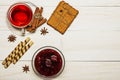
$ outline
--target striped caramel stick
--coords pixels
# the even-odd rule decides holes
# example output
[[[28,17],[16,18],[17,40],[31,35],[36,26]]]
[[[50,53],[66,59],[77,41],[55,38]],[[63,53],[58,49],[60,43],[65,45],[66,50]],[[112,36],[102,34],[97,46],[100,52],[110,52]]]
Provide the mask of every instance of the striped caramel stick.
[[[22,48],[23,47],[30,41],[30,38],[29,37],[25,39],[23,43],[22,40],[15,48],[9,55],[3,62],[2,64],[3,64],[6,69],[10,64],[11,64],[13,59],[14,59],[15,55],[19,54],[18,53]]]
[[[4,64],[4,68],[8,68],[9,66],[12,62],[13,61],[8,60],[6,64]]]
[[[12,62],[12,58],[13,60],[12,55],[15,55],[15,51],[19,49],[19,46],[17,46],[10,54],[3,62],[4,68],[7,68]],[[23,42],[20,42],[20,46],[21,44]]]
[[[9,61],[13,59],[13,58],[18,52],[18,51],[22,49],[23,42],[22,41],[18,44],[21,44],[15,48],[11,53],[11,54],[7,59],[8,61],[9,59]]]
[[[8,60],[6,63],[5,65],[4,63],[4,68],[8,68],[12,62],[12,60]]]
[[[6,57],[2,63],[3,65],[6,64],[7,60],[9,60],[9,59],[14,53],[18,48],[20,45],[21,47],[22,42],[20,42],[15,48],[8,56],[9,57]]]
[[[31,40],[29,44],[28,42],[28,45],[24,46],[26,47],[23,47],[21,51],[19,51],[18,55],[15,56],[13,60],[13,64],[16,64],[17,62],[24,54],[33,44],[33,42]]]
[[[12,58],[13,59],[24,46],[30,41],[30,38],[28,36],[24,41],[19,48],[19,49],[16,50],[14,55],[11,56]]]
[[[23,43],[22,40],[15,48],[8,56],[9,57],[5,58],[5,59],[2,63],[4,66],[6,64],[8,60],[12,60],[14,56],[18,53],[18,51],[22,49],[23,45],[26,45],[30,40],[29,36],[28,38],[25,39]]]

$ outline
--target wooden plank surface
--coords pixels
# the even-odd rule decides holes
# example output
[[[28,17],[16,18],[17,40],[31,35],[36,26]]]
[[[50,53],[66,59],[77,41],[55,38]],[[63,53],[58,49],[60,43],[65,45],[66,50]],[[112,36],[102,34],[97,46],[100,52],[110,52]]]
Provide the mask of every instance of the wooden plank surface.
[[[120,1],[118,0],[63,0],[73,5],[78,6],[90,6],[88,7],[95,6],[95,7],[98,6],[104,7],[108,6],[106,7],[113,6],[120,6]],[[46,0],[42,1],[44,0],[26,0],[32,2],[37,5],[50,6],[56,6],[56,4],[58,4],[60,0],[49,0],[51,1]],[[16,2],[26,1],[24,0],[4,0],[6,1],[2,1],[0,4],[1,5],[9,5]]]
[[[120,18],[119,13],[120,15],[120,10],[119,12],[120,7],[81,7],[77,6],[76,8],[81,12],[79,14],[73,23],[71,25],[69,29],[70,30],[78,30],[83,31],[87,30],[88,31],[108,31],[115,30],[119,31],[120,29],[120,23],[119,25]],[[0,8],[0,14],[1,12],[0,17],[1,17],[0,20],[1,23],[5,23],[4,24],[0,24],[1,28],[0,26],[0,30],[8,30],[8,25],[6,21],[7,20],[6,18],[6,14],[9,7],[10,6],[0,6],[1,10]],[[43,14],[48,20],[55,7],[44,7],[44,11]]]
[[[64,72],[58,77],[52,80],[120,80],[120,75],[119,77],[120,71],[120,21],[120,0],[64,0],[73,6],[80,11],[79,15],[77,17],[65,34],[64,36],[60,34],[52,28],[45,24],[38,29],[35,34],[28,34],[27,36],[23,37],[20,36],[13,33],[9,30],[7,21],[6,16],[7,11],[10,5],[16,2],[21,1],[26,1],[24,0],[5,0],[0,2],[0,55],[0,62],[1,63],[2,63],[3,59],[8,55],[19,42],[23,40],[27,37],[32,37],[30,38],[34,41],[34,45],[31,48],[20,60],[16,65],[11,65],[8,69],[4,69],[2,65],[0,64],[0,76],[0,80],[19,80],[17,79],[26,80],[41,80],[43,79],[35,75],[31,66],[31,60],[34,53],[38,48],[45,46],[54,46],[61,50],[62,51],[64,55],[66,60],[66,64]],[[44,11],[43,15],[48,19],[60,0],[27,0],[38,6],[42,6],[44,7]],[[40,35],[40,31],[42,27],[46,27],[50,33],[45,36]],[[8,42],[8,39],[7,39],[10,34],[14,34],[17,38],[15,42],[13,43]],[[30,66],[30,70],[27,74],[22,72],[22,68],[25,64]]]
[[[59,33],[50,27],[46,24],[39,28],[35,34],[29,35],[27,35],[34,39],[35,45],[34,49],[32,53],[33,54],[35,50],[36,50],[42,46],[47,45],[54,46],[60,48],[60,50],[62,50],[65,55],[67,60],[109,60],[120,60],[120,53],[119,55],[120,49],[119,51],[120,45],[120,31],[120,22],[119,24],[120,18],[119,19],[120,10],[119,12],[120,7],[77,7],[78,10],[80,10],[80,14],[78,16],[72,24],[68,30],[64,35],[59,34]],[[6,14],[3,13],[6,13],[9,6],[2,6],[0,7],[4,9],[2,11],[2,9],[0,10],[1,14],[0,15],[2,18],[0,18],[1,23],[3,23],[4,24],[0,24],[1,37],[0,44],[1,42],[3,46],[0,46],[1,52],[0,56],[2,56],[0,59],[1,60],[2,60],[6,57],[5,56],[9,54],[12,48],[12,47],[7,46],[9,45],[9,41],[8,43],[7,39],[9,35],[10,34],[14,34],[9,30],[8,25],[8,24],[6,21]],[[46,18],[49,18],[53,10],[51,10],[55,7],[45,7],[44,12],[44,16],[46,16]],[[44,27],[47,27],[49,31],[49,33],[46,37],[42,38],[44,37],[40,35],[40,29]],[[17,42],[13,43],[10,43],[11,46],[14,46],[18,44],[15,44],[21,41],[21,36],[19,36],[15,35],[18,37]],[[29,60],[32,58],[28,56],[27,58],[21,58],[24,60]],[[36,44],[40,41],[40,45]],[[3,47],[7,47],[8,51],[7,49]],[[27,54],[30,55],[31,53]],[[52,43],[55,42],[54,44]],[[48,12],[49,10],[49,14]],[[74,45],[74,49],[73,47]],[[71,56],[69,56],[70,54]],[[70,57],[72,56],[72,58]],[[5,41],[7,42],[4,42]]]
[[[72,31],[66,32],[68,33],[63,36],[62,37],[59,33],[52,31],[54,32],[51,32],[45,36],[41,36],[39,31],[37,32],[35,33],[37,34],[27,35],[34,41],[34,45],[31,48],[25,55],[26,56],[21,59],[24,60],[31,60],[32,56],[36,50],[43,46],[54,46],[58,48],[62,51],[66,58],[66,60],[92,60],[96,61],[97,60],[101,61],[108,60],[106,61],[116,60],[120,60],[120,53],[119,55],[120,49],[119,50],[120,46],[120,32],[118,31],[110,31],[106,32],[102,31]],[[13,34],[9,31],[3,31],[7,34],[0,33],[2,35],[1,38],[0,43],[2,43],[0,47],[1,52],[0,57],[1,55],[0,59],[3,60],[13,49],[19,42],[24,40],[26,38],[15,35],[17,36],[16,42],[14,43],[9,43],[7,37],[8,39],[9,34]],[[79,37],[78,35],[79,33]],[[6,49],[7,47],[7,51]],[[71,36],[72,35],[74,36]]]
[[[65,69],[64,70],[62,74],[58,77],[54,79],[51,80],[74,80],[72,79],[77,80],[119,80],[120,78],[119,74],[120,72],[120,63],[118,62],[112,62],[108,63],[104,62],[78,62],[66,61]],[[0,73],[3,73],[1,74],[0,75],[0,80],[19,80],[17,79],[26,80],[43,80],[42,78],[37,76],[38,75],[35,75],[33,70],[31,66],[31,61],[21,61],[15,65],[11,65],[8,70],[7,68],[6,71],[0,63],[0,67],[1,69]],[[23,73],[22,67],[26,65],[28,65],[29,66],[30,72],[27,73],[27,75],[24,71]]]

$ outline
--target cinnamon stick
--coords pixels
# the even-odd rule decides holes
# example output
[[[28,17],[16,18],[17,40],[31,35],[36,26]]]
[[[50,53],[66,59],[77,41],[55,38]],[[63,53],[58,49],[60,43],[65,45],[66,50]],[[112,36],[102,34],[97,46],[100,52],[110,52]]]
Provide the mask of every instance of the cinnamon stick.
[[[38,23],[38,27],[45,23],[47,20],[48,19],[44,18]]]
[[[43,10],[43,7],[37,8],[39,7],[37,7],[34,13],[34,17],[32,22],[31,23],[27,28],[27,32],[28,31],[32,33],[36,31],[36,29],[47,21],[47,19],[43,18],[42,14]]]
[[[42,15],[43,9],[42,6],[39,10],[39,13],[37,13],[38,15],[37,14],[38,18],[36,20],[36,26],[35,27],[37,28],[39,23],[42,19]]]
[[[31,23],[30,22],[30,26],[29,24],[27,28],[26,27],[27,31],[31,31],[31,28],[36,26],[35,25],[36,20],[35,15]],[[37,12],[38,14],[39,9],[37,6],[34,13],[34,16]]]

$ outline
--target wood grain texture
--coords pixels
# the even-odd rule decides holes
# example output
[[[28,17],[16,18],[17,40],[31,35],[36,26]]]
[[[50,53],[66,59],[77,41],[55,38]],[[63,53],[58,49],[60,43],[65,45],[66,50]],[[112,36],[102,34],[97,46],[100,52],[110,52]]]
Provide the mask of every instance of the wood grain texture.
[[[75,30],[86,31],[84,30],[90,31],[88,30],[95,31],[108,31],[115,30],[119,31],[120,29],[120,23],[119,25],[120,18],[119,13],[120,15],[120,10],[119,12],[120,7],[80,7],[78,6],[76,7],[80,12],[77,17],[71,25],[69,29],[70,30]],[[0,15],[1,19],[0,17],[0,22],[4,24],[0,24],[1,28],[0,26],[0,30],[8,30],[8,25],[6,17],[7,9],[8,11],[9,6],[0,6],[1,10],[0,8],[0,12],[1,14]],[[48,20],[50,16],[54,9],[54,7],[44,7],[44,9],[43,16],[47,18]]]
[[[87,6],[91,7],[92,6],[97,7],[95,6],[108,7],[113,6],[117,7],[120,6],[120,1],[118,0],[63,0],[73,5],[78,6]],[[46,0],[42,1],[44,0],[26,0],[32,2],[37,5],[50,6],[56,6],[59,2],[61,0],[49,0],[51,1]],[[24,0],[5,0],[1,2],[0,5],[9,5],[14,3],[17,2],[26,1]]]
[[[119,55],[120,49],[119,50],[120,46],[120,32],[118,31],[106,31],[108,32],[100,31],[69,31],[63,36],[57,32],[51,29],[50,33],[45,36],[41,36],[39,31],[38,30],[35,34],[29,35],[28,35],[34,42],[33,48],[32,46],[31,49],[27,51],[27,54],[21,59],[24,60],[31,60],[32,55],[33,55],[36,50],[43,46],[54,46],[58,48],[62,51],[66,58],[66,60],[95,60],[93,61],[100,60],[102,61],[107,60],[109,61],[114,60],[120,60],[120,53]],[[15,43],[11,43],[7,41],[8,39],[6,38],[10,35],[8,34],[12,34],[11,31],[3,31],[7,34],[0,33],[1,37],[0,43],[2,43],[2,46],[0,46],[1,52],[3,54],[0,54],[0,60],[3,60],[11,51],[17,44],[18,43],[24,39],[24,37],[17,36],[17,39]],[[7,47],[7,51],[6,49]]]
[[[10,5],[16,2],[21,1],[26,1],[24,0],[5,0],[0,2],[0,61],[0,80],[19,80],[17,79],[26,80],[44,80],[35,75],[32,69],[31,64],[31,60],[34,53],[38,48],[45,46],[54,46],[61,50],[62,51],[64,55],[66,60],[66,64],[64,72],[58,77],[52,80],[120,80],[120,75],[119,77],[120,71],[120,15],[120,0],[64,0],[74,7],[80,11],[79,15],[77,17],[65,34],[63,35],[60,34],[52,28],[46,24],[45,24],[39,28],[37,30],[35,34],[28,34],[24,37],[17,35],[13,33],[9,30],[7,21],[6,16],[7,11]],[[11,65],[8,69],[4,69],[4,68],[1,63],[4,58],[8,56],[8,55],[20,41],[24,40],[26,37],[30,37],[32,41],[33,40],[34,44],[20,60],[16,65]],[[38,6],[43,6],[44,9],[43,16],[49,19],[50,16],[59,2],[61,0],[27,0]],[[14,34],[17,38],[15,42],[13,43],[8,42],[8,39],[7,39],[10,34]],[[45,27],[48,29],[49,33],[45,36],[40,35],[40,29],[42,28]],[[30,70],[27,74],[22,72],[22,68],[25,64],[30,66]]]
[[[76,62],[66,61],[65,69],[64,70],[62,74],[58,77],[54,79],[51,80],[74,80],[72,79],[77,80],[119,80],[120,78],[119,74],[120,72],[120,63],[118,62],[111,63],[101,62]],[[31,66],[31,61],[21,61],[15,65],[9,65],[11,66],[7,69],[4,69],[3,66],[2,67],[0,63],[0,67],[1,69],[0,73],[3,73],[1,74],[0,75],[0,80],[19,80],[17,79],[26,80],[43,80],[42,78],[37,76],[34,72]],[[30,70],[31,71],[26,74],[25,72],[23,72],[22,67],[26,65],[28,65]],[[1,60],[0,62],[1,63]]]

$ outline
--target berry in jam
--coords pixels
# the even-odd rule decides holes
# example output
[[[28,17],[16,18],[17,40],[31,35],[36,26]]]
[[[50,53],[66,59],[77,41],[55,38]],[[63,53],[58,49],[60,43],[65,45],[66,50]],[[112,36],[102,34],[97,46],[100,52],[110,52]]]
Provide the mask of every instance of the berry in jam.
[[[38,52],[37,54],[34,58],[34,67],[38,74],[39,72],[40,75],[47,76],[45,77],[53,76],[57,74],[61,71],[61,68],[62,70],[64,66],[64,62],[63,55],[60,55],[62,54],[54,49],[50,48],[45,48],[47,49],[43,49],[39,51]]]

